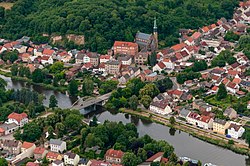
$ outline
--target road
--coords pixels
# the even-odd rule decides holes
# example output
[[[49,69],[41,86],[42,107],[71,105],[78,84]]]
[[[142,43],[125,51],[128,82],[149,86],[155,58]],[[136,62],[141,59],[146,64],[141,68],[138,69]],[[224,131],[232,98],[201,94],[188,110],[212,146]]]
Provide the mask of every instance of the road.
[[[8,69],[4,69],[0,68],[1,71],[9,73],[10,72],[12,72]]]
[[[173,90],[178,89],[180,89],[180,86],[177,82],[177,81],[176,77],[170,77],[170,79],[171,79],[173,83],[173,87],[172,88]]]

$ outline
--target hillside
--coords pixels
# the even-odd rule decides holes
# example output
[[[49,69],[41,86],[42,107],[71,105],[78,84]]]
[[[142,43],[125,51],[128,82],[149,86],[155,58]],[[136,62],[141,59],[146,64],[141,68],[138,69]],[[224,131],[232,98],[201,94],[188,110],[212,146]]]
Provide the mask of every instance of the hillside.
[[[89,48],[93,51],[97,51],[101,52],[112,46],[114,40],[121,40],[132,41],[135,34],[138,30],[148,33],[152,33],[153,20],[156,15],[157,19],[158,29],[161,47],[167,46],[177,42],[178,28],[196,28],[208,24],[213,23],[219,18],[223,17],[228,18],[232,17],[234,7],[238,5],[238,0],[150,0],[93,0],[95,1],[86,0],[18,0],[12,8],[12,10],[7,10],[4,15],[0,13],[0,22],[3,26],[0,30],[0,37],[4,37],[10,39],[14,39],[23,35],[36,36],[45,33],[50,33],[64,34],[68,33],[85,34],[86,43],[86,48]]]

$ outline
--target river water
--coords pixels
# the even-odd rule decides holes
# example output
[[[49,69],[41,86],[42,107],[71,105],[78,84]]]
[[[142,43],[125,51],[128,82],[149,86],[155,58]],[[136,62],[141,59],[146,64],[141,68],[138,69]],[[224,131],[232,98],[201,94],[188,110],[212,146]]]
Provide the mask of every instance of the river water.
[[[87,115],[88,118],[91,118],[95,114],[100,122],[104,122],[106,120],[127,123],[134,123],[137,127],[140,136],[147,134],[153,138],[157,140],[165,140],[174,146],[176,154],[179,156],[184,156],[189,157],[193,159],[201,160],[203,163],[210,162],[219,166],[250,166],[250,161],[247,156],[237,154],[231,151],[208,143],[195,138],[184,132],[176,131],[170,129],[169,127],[158,124],[129,115],[121,113],[113,113],[99,108],[97,112]],[[48,106],[50,96],[55,95],[58,101],[59,107],[64,108],[69,108],[76,99],[71,98],[65,94],[56,91],[44,89],[44,88],[40,86],[28,85],[21,81],[17,81],[11,80],[11,78],[0,75],[0,77],[4,79],[8,83],[7,88],[10,89],[20,89],[23,87],[29,88],[36,91],[41,94],[45,95],[46,99],[44,101],[44,105]]]

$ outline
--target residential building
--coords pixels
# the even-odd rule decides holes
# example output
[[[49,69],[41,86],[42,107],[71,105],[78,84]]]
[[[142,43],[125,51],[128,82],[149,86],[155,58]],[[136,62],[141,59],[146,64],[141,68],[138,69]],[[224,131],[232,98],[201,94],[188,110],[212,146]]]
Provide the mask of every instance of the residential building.
[[[193,109],[196,109],[204,112],[204,111],[208,112],[212,110],[212,106],[207,103],[206,104],[203,100],[199,99],[198,100],[194,100],[193,105]]]
[[[40,166],[40,164],[38,163],[33,162],[29,162],[25,165],[28,166]]]
[[[21,148],[22,144],[20,141],[12,140],[4,140],[2,146],[3,150],[5,150],[9,152],[10,154],[17,155],[21,152]]]
[[[53,62],[53,57],[51,56],[45,56],[41,57],[41,63],[44,65],[49,64],[53,64],[54,60]]]
[[[150,54],[150,52],[146,51],[141,51],[136,55],[134,56],[135,62],[137,65],[143,65],[147,63],[148,61],[148,57]]]
[[[110,61],[112,57],[109,55],[101,55],[100,58],[100,63],[105,63],[109,61],[109,59]]]
[[[132,63],[132,58],[129,56],[120,56],[119,58],[118,56],[118,60],[122,65],[126,65],[130,66]]]
[[[87,164],[87,166],[110,166],[112,165],[108,162],[107,162],[100,160],[89,160]]]
[[[162,62],[161,61],[159,62],[153,67],[153,71],[159,71],[159,72],[163,71],[166,67],[166,65]]]
[[[95,67],[99,65],[99,58],[98,54],[93,52],[90,52],[86,54],[88,55],[88,56],[91,64]]]
[[[150,105],[149,110],[153,112],[157,112],[156,113],[164,115],[168,114],[172,112],[172,110],[170,106],[169,100],[163,100],[161,101],[153,101]]]
[[[77,55],[76,54],[75,61],[77,64],[82,64],[84,61],[83,61],[85,54],[81,53],[81,52],[77,53]],[[89,61],[91,61],[89,60]],[[86,61],[86,60],[85,60]]]
[[[146,160],[146,162],[152,163],[153,162],[158,162],[166,164],[168,161],[168,159],[163,157],[164,153],[165,152],[159,152],[155,154]]]
[[[36,148],[36,145],[33,143],[27,142],[23,142],[22,146],[21,147],[21,151],[24,156],[23,155],[23,159],[25,155],[25,157],[31,158],[29,157],[33,157],[35,148]]]
[[[28,115],[25,113],[23,113],[19,114],[14,112],[12,113],[8,116],[8,121],[5,123],[9,124],[14,123],[18,125],[19,127],[23,127],[24,125],[24,124],[28,123]]]
[[[59,140],[61,139],[50,139],[49,143],[50,147],[50,150],[53,152],[57,152],[64,153],[62,152],[66,150],[66,142],[64,141]]]
[[[105,160],[110,163],[119,164],[123,163],[122,162],[122,158],[124,154],[125,153],[120,150],[109,149],[108,151],[107,149],[105,156]]]
[[[226,130],[227,130],[230,124],[230,123],[224,120],[216,118],[213,122],[213,131],[220,134],[224,135],[226,134]]]
[[[10,134],[17,130],[19,127],[17,124],[13,122],[14,123],[7,123],[9,124],[6,123],[0,124],[0,136],[2,136]]]
[[[56,160],[52,162],[52,166],[64,166],[64,165],[63,161],[59,160]]]
[[[229,135],[233,138],[237,139],[241,137],[245,131],[245,129],[239,124],[232,122],[231,122],[230,126],[228,128],[228,135]]]
[[[112,60],[108,61],[105,65],[105,69],[107,73],[115,75],[119,74],[121,66],[121,63],[119,61],[115,60]]]
[[[79,155],[76,154],[71,152],[68,152],[64,154],[64,161],[65,165],[71,165],[75,166],[79,164],[78,163],[80,159]]]
[[[137,32],[135,38],[135,42],[137,43],[141,50],[145,49],[143,50],[153,51],[157,50],[157,46],[158,44],[154,36],[155,35],[143,33],[141,32]]]
[[[49,152],[46,154],[46,159],[50,161],[61,160],[62,160],[62,157],[59,153]]]
[[[186,119],[188,123],[193,124],[191,125],[196,125],[198,127],[205,129],[212,129],[213,125],[213,120],[212,118],[208,116],[200,115],[194,112],[190,112],[187,117]]]
[[[43,159],[46,155],[48,152],[45,148],[41,147],[36,147],[34,151],[34,158],[37,159]]]
[[[134,56],[138,54],[138,45],[137,43],[129,42],[119,41],[115,41],[113,48],[114,52],[115,55],[119,54],[121,55],[126,54],[124,55],[129,55]]]
[[[237,118],[237,113],[233,108],[230,107],[226,108],[226,109],[223,113],[223,115],[230,118],[231,119],[233,119]]]

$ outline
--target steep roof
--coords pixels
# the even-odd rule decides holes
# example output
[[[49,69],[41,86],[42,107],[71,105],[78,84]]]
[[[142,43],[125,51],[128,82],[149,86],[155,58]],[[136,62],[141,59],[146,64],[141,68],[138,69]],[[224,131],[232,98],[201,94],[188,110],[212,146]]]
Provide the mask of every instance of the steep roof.
[[[23,142],[21,149],[22,148],[29,149],[30,148],[36,144],[28,142]]]
[[[19,124],[21,120],[28,117],[29,116],[25,113],[23,113],[19,114],[14,112],[12,113],[8,116],[8,119],[15,119]]]
[[[115,41],[114,46],[115,47],[119,46],[122,47],[138,47],[138,44],[136,43],[131,42],[119,41]]]
[[[155,154],[146,160],[146,162],[154,162],[154,160],[158,158],[163,156],[164,152],[159,152]]]
[[[109,149],[108,151],[107,149],[105,156],[116,158],[122,158],[124,154],[125,153],[120,150]]]
[[[36,147],[34,151],[34,154],[43,154],[46,149],[41,147]]]

